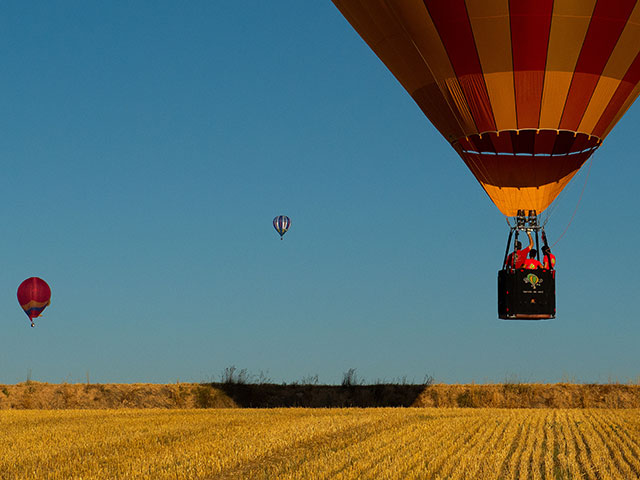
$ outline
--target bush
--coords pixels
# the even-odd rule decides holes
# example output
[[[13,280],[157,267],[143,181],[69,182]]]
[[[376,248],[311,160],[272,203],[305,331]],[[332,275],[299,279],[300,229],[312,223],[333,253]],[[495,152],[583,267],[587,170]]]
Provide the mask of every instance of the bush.
[[[248,384],[248,374],[247,369],[242,369],[238,371],[235,366],[231,366],[225,368],[221,375],[221,383],[226,384]]]
[[[364,384],[364,379],[359,380],[357,376],[355,368],[350,368],[348,371],[343,373],[343,377],[341,385],[344,387],[350,387]]]

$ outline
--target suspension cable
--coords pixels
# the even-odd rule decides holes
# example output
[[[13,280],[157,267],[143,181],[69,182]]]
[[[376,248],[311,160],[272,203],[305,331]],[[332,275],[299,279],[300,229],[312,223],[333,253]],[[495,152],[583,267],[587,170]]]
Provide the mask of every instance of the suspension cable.
[[[589,166],[583,187],[579,197],[578,201],[571,217],[563,232],[562,233],[551,246],[553,248],[562,238],[568,230],[577,212],[581,202],[584,193],[586,188],[587,183],[593,162],[592,157],[589,160]],[[551,217],[548,217],[547,219],[547,220]]]
[[[545,211],[546,217],[542,223],[542,226],[546,226],[549,221],[555,212],[557,207],[561,201],[561,199],[566,198],[569,188],[563,188],[557,197]],[[587,161],[592,162],[593,158],[591,155]],[[585,186],[588,179],[588,173],[585,179]],[[591,164],[589,164],[589,171],[591,167]],[[583,192],[585,187],[583,185]]]

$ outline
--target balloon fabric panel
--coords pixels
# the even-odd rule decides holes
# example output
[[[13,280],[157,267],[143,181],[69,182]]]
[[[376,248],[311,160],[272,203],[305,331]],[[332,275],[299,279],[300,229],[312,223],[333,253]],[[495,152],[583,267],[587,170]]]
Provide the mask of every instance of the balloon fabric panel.
[[[451,142],[465,135],[472,134],[477,131],[476,127],[463,95],[462,90],[436,28],[424,5],[421,0],[406,1],[401,9],[393,8],[393,17],[389,22],[395,22],[399,29],[403,30],[413,48],[417,51],[419,59],[417,68],[427,68],[431,74],[417,90],[406,89],[412,96],[414,100],[444,137]],[[384,42],[374,45],[369,43],[370,47],[377,53],[377,46]],[[429,62],[424,58],[425,52],[429,54]],[[388,65],[384,58],[379,57]]]
[[[517,128],[540,128],[540,109],[542,98],[544,78],[550,28],[552,16],[552,0],[536,0],[536,2],[525,2],[518,0],[509,2],[510,8],[511,39],[513,55],[513,63],[517,120]]]
[[[508,10],[508,3],[504,0],[489,0],[483,4],[473,3],[467,3],[475,44],[482,67],[484,79],[492,108],[497,131],[507,129],[517,124],[515,104],[514,77],[512,71],[513,59],[512,61],[511,33]]]
[[[472,119],[475,125],[475,131],[495,131],[496,127],[480,61],[477,53],[472,29],[463,0],[450,0],[446,2],[430,0],[425,0],[426,7],[437,29],[464,95],[465,102],[471,113]]]
[[[600,76],[590,102],[584,114],[578,129],[582,131],[594,131],[597,123],[612,100],[619,86],[623,83],[625,76],[629,73],[640,50],[640,43],[636,41],[640,36],[640,2],[634,8],[625,27]],[[626,97],[630,94],[633,86],[626,93]]]
[[[616,44],[614,49],[608,59],[605,67],[602,73],[602,76],[620,80],[622,79],[629,68],[640,51],[640,44],[636,41],[640,33],[640,3],[637,2]]]
[[[620,0],[616,2],[598,2],[593,13],[589,27],[578,59],[570,88],[567,96],[565,109],[560,124],[560,129],[575,130],[577,129],[590,101],[599,79],[620,38],[637,0]]]
[[[640,93],[640,4],[634,0],[425,0],[333,0],[349,21],[407,90],[421,109],[459,154],[502,213],[511,216],[521,209],[543,211],[581,167]]]
[[[26,315],[30,318],[35,318],[40,316],[42,312],[49,304],[49,302],[32,302],[34,301],[26,303],[28,304],[21,305],[22,309],[25,311]]]
[[[600,119],[594,128],[594,135],[604,138],[635,100],[640,92],[640,53],[634,60],[634,61],[614,93],[611,100],[605,109]]]
[[[591,16],[595,7],[596,0],[582,0],[578,2],[571,0],[555,0],[547,56],[546,68],[540,117],[540,124],[550,129],[559,127],[567,96],[575,68],[590,22]]]
[[[614,78],[601,76],[598,81],[591,95],[591,99],[586,107],[577,130],[581,131],[593,131],[597,123],[607,106],[610,102],[621,81]]]

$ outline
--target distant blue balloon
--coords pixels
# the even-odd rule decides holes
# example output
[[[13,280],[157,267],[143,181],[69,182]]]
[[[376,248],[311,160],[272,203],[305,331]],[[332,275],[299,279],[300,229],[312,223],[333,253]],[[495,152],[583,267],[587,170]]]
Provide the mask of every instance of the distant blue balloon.
[[[273,221],[273,225],[275,229],[280,235],[282,240],[283,235],[287,232],[291,225],[291,221],[288,216],[282,215],[275,217]]]

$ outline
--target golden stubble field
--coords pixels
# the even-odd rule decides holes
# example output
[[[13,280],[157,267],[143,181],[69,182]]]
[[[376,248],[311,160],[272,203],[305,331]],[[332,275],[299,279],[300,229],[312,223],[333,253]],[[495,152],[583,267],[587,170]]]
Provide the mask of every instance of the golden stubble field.
[[[378,409],[325,409],[73,410],[29,410],[0,412],[0,479],[204,479],[208,478],[289,479],[640,479],[640,410],[570,409],[479,409],[383,408]]]

